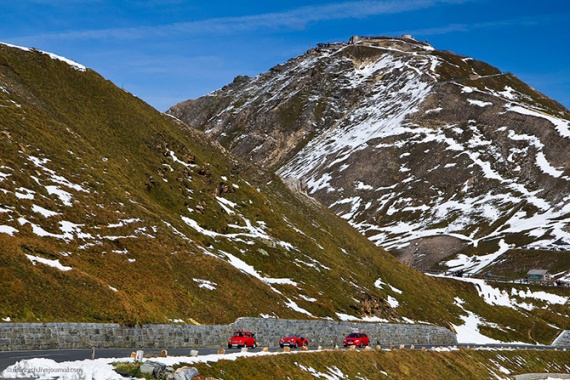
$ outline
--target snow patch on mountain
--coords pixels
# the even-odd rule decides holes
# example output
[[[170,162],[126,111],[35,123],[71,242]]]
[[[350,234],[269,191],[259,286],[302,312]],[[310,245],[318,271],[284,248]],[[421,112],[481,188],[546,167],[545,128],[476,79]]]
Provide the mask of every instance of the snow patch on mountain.
[[[505,289],[499,289],[487,283],[481,279],[459,277],[437,276],[435,277],[444,277],[474,284],[479,296],[489,305],[506,307],[517,310],[518,309],[529,311],[539,307],[544,308],[543,304],[560,305],[568,304],[570,297],[561,296],[543,291],[534,291],[529,288],[525,290],[518,288],[513,288],[509,291]],[[522,303],[518,298],[527,300]]]
[[[459,254],[456,258],[447,261],[443,263],[451,270],[456,271],[461,271],[474,274],[479,272],[497,259],[511,248],[511,245],[507,244],[504,240],[500,240],[498,250],[495,252],[487,255],[475,256],[467,256],[463,254]]]
[[[529,109],[520,105],[515,104],[511,104],[506,107],[507,111],[516,112],[522,114],[545,119],[552,123],[555,127],[556,131],[564,138],[570,138],[570,122],[566,120],[558,118],[548,114]]]
[[[215,283],[208,280],[202,279],[193,278],[193,281],[197,283],[200,288],[203,288],[209,290],[215,290],[218,285]]]
[[[40,263],[62,271],[68,271],[72,269],[72,267],[62,265],[59,261],[59,259],[55,260],[46,259],[44,258],[32,255],[26,254],[26,257],[35,265],[36,263]]]
[[[0,233],[9,234],[7,235],[14,236],[15,233],[18,233],[18,230],[11,226],[5,225],[0,225]]]
[[[488,337],[480,333],[479,326],[483,326],[487,324],[481,317],[470,311],[463,308],[464,301],[456,296],[455,303],[457,305],[467,314],[462,316],[463,324],[459,325],[451,324],[456,332],[458,343],[476,344],[496,344],[501,342]]]

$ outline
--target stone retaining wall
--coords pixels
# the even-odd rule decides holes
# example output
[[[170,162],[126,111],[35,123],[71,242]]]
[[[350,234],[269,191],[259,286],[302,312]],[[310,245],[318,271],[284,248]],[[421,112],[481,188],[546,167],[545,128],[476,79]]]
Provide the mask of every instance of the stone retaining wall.
[[[514,378],[516,380],[538,380],[553,379],[551,380],[558,379],[570,379],[570,374],[554,373],[529,373],[531,374],[527,374],[515,375]]]
[[[565,330],[560,333],[560,334],[555,340],[553,343],[554,346],[569,347],[570,347],[570,330]]]
[[[340,322],[330,321],[243,318],[230,325],[211,325],[207,326],[189,325],[172,325],[160,324],[129,327],[115,324],[79,323],[0,323],[0,351],[43,349],[116,348],[173,348],[226,347],[228,339],[234,330],[239,329],[249,330],[255,333],[259,345],[277,347],[279,338],[290,333],[296,333],[308,337],[312,346],[332,347],[336,344],[341,345],[344,336],[353,331],[360,330],[368,334],[371,339],[371,345],[430,344],[440,345],[457,343],[456,335],[446,328],[430,325]]]

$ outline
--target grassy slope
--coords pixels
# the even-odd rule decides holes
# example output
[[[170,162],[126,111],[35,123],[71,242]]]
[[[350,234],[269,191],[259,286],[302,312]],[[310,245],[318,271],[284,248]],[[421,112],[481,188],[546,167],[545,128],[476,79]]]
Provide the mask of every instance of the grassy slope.
[[[459,307],[453,304],[455,295],[467,301],[466,307],[501,325],[520,324],[524,328],[509,335],[512,339],[549,342],[558,332],[546,323],[562,324],[554,314],[545,317],[521,314],[512,310],[492,307],[482,302],[471,285],[430,278],[402,265],[325,209],[295,197],[277,178],[237,161],[198,132],[181,128],[179,124],[89,70],[83,73],[38,52],[27,52],[0,46],[0,110],[0,168],[11,175],[1,182],[0,202],[12,211],[0,213],[0,225],[11,225],[20,232],[12,236],[0,233],[0,293],[0,317],[9,316],[15,321],[91,321],[131,323],[165,322],[172,318],[211,323],[228,323],[241,316],[275,315],[284,318],[307,318],[284,305],[289,298],[316,316],[336,318],[335,311],[360,316],[358,301],[368,294],[381,300],[391,296],[399,299],[399,308],[378,310],[379,317],[404,317],[444,325],[461,324]],[[73,206],[65,207],[44,188],[49,182],[46,173],[30,162],[30,156],[50,159],[43,165],[86,190],[73,192]],[[182,222],[180,214],[195,220],[201,227],[219,233],[236,233],[248,221],[265,230],[270,239],[250,238],[238,240],[203,235]],[[233,254],[267,277],[293,279],[299,286],[273,284],[284,295],[280,295],[261,281],[238,270],[221,258],[225,252]],[[58,234],[61,220],[80,224],[82,231],[102,238],[65,240],[38,236],[31,223]],[[33,265],[23,254],[58,260],[74,270],[62,272],[41,264]],[[234,203],[237,214],[227,214],[213,197],[228,184],[221,196]],[[33,204],[60,213],[47,219],[31,211]],[[199,287],[193,278],[206,279],[218,285],[213,292]],[[22,187],[35,191],[34,199],[21,199],[13,195]],[[403,292],[373,286],[378,277]],[[169,151],[193,166],[188,167],[175,163]],[[283,248],[279,241],[291,243],[296,249]],[[133,221],[117,226],[123,220]]]

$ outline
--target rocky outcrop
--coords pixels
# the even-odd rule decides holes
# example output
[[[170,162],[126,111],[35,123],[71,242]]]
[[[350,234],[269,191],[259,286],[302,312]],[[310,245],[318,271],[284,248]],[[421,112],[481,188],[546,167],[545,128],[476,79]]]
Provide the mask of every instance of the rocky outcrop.
[[[360,302],[360,313],[363,318],[367,318],[374,317],[387,320],[397,318],[398,314],[391,306],[387,301],[378,297],[369,294],[365,294]]]

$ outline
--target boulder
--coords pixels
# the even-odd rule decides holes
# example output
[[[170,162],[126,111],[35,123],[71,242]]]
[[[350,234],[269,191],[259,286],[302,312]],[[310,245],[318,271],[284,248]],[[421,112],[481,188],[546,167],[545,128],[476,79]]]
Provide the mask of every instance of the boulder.
[[[199,376],[199,374],[198,370],[194,367],[190,367],[184,366],[185,367],[181,367],[176,370],[171,378],[173,380],[192,380],[197,378],[195,377]]]
[[[166,373],[166,365],[162,363],[154,361],[147,360],[142,364],[140,368],[140,372],[144,374],[152,374],[153,377],[157,378],[164,377]]]

